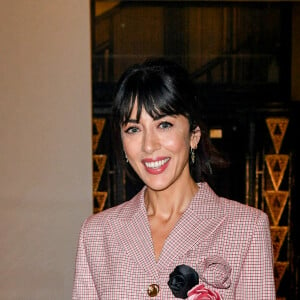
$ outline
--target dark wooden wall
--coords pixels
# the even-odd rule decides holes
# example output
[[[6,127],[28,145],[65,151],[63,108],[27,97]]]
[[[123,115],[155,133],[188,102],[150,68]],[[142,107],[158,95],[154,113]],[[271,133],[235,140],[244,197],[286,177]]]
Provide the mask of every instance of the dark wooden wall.
[[[112,138],[110,134],[110,112],[112,91],[115,82],[126,68],[133,63],[140,62],[150,56],[164,56],[174,59],[186,66],[198,84],[198,95],[202,99],[205,122],[211,130],[216,129],[222,131],[222,137],[213,139],[216,146],[228,156],[232,163],[228,169],[216,174],[212,186],[219,194],[259,208],[267,212],[270,219],[276,264],[275,270],[278,299],[296,299],[299,295],[299,277],[300,247],[296,237],[300,230],[297,215],[299,209],[299,147],[296,142],[299,138],[299,129],[300,103],[291,102],[291,21],[292,4],[274,2],[252,3],[228,2],[208,4],[200,1],[179,2],[165,1],[121,1],[120,4],[95,17],[96,8],[92,6],[93,88],[93,110],[95,135],[98,144],[94,154],[94,172],[95,212],[125,201],[133,195],[141,186],[128,180],[123,170],[112,158]],[[281,149],[276,153],[273,142],[273,138],[281,138]],[[101,130],[101,139],[96,125],[104,119],[105,125]],[[271,118],[277,130],[271,131],[266,122]],[[287,165],[282,169],[281,160],[286,154],[288,158]],[[276,163],[269,167],[269,159],[273,154]],[[268,196],[275,193],[281,200],[275,201]],[[283,120],[288,120],[286,131],[282,132]],[[271,180],[282,176],[278,186]],[[286,200],[281,198],[281,194],[288,195]],[[102,177],[98,182],[100,172]]]

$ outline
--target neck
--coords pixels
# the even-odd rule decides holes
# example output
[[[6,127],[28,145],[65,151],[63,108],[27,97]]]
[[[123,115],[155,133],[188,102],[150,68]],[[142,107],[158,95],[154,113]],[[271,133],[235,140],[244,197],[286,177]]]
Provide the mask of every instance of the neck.
[[[164,219],[169,219],[175,215],[182,215],[189,205],[192,199],[198,190],[198,186],[192,179],[186,183],[179,186],[174,184],[167,189],[161,191],[157,191],[153,190],[148,187],[145,192],[145,203],[148,216],[159,216]]]

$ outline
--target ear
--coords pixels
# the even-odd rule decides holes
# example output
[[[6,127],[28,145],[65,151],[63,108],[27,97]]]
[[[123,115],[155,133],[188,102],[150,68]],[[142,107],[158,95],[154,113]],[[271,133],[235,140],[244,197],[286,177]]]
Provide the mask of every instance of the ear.
[[[200,140],[201,136],[201,131],[199,126],[197,126],[192,132],[190,140],[190,145],[192,149],[196,149]]]

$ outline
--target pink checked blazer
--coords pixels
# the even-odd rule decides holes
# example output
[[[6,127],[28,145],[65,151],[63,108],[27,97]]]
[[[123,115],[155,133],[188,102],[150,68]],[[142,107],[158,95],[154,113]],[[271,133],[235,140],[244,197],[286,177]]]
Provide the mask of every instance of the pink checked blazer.
[[[276,299],[273,272],[273,257],[268,218],[266,214],[257,209],[217,196],[206,183],[199,183],[199,190],[189,206],[167,239],[158,261],[155,260],[147,214],[144,203],[144,188],[131,200],[120,205],[103,211],[88,218],[83,224],[81,229],[77,253],[74,283],[72,299],[77,300],[110,300],[125,299],[132,300],[151,299],[147,292],[149,285],[156,283],[159,287],[159,293],[152,299],[176,299],[167,284],[170,274],[178,264],[186,264],[198,271],[200,283],[204,283],[206,287],[219,293],[223,300],[271,300]]]

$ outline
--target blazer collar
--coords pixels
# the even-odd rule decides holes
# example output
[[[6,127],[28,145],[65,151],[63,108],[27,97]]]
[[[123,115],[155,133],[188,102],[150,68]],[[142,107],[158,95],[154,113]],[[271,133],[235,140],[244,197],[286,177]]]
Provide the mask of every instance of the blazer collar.
[[[158,262],[155,259],[151,235],[146,209],[144,203],[144,196],[145,186],[128,204],[131,208],[126,210],[131,212],[132,214],[120,219],[116,232],[119,233],[119,239],[129,256],[133,259],[145,269],[145,271],[158,278],[158,269],[167,267],[178,255],[184,255],[187,251],[200,242],[199,236],[203,242],[208,239],[219,226],[223,223],[224,217],[224,208],[222,203],[219,198],[206,183],[199,183],[199,190],[192,200],[190,205],[184,213],[167,239],[165,243]]]

